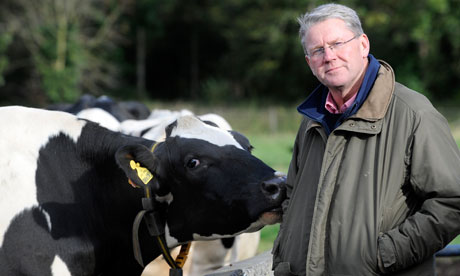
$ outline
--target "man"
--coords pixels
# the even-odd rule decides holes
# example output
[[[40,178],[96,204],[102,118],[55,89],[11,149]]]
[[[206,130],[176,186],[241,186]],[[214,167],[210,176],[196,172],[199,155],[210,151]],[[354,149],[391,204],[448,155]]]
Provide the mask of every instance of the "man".
[[[273,249],[275,276],[288,275],[435,275],[434,255],[460,233],[460,154],[446,121],[424,96],[396,82],[393,70],[387,63],[377,60],[369,54],[370,44],[368,38],[363,32],[360,21],[355,11],[342,5],[325,4],[299,18],[301,40],[307,62],[312,72],[321,83],[297,109],[304,116],[296,138],[292,159],[288,173],[288,199],[285,203],[283,223]]]

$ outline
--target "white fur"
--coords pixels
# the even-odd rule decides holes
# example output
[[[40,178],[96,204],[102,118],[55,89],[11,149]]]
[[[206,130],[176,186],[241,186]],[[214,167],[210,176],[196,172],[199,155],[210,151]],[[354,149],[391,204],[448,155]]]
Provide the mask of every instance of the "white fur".
[[[59,256],[55,256],[55,257],[51,266],[52,275],[55,276],[71,276],[71,274],[67,266],[62,260]]]
[[[220,128],[224,130],[228,131],[232,130],[232,128],[228,122],[221,116],[213,113],[209,113],[207,114],[200,115],[198,116],[201,120],[205,121],[209,121],[214,123]]]
[[[256,232],[252,233],[244,233],[235,237],[235,240],[232,247],[228,249],[224,247],[221,240],[205,241],[196,241],[192,243],[193,249],[191,256],[189,256],[191,264],[188,276],[199,276],[211,274],[215,270],[223,266],[253,257],[256,255],[260,239],[260,232]]]
[[[156,195],[155,198],[155,200],[162,203],[166,202],[167,204],[171,204],[173,200],[173,196],[172,193],[169,193],[164,196],[160,196]]]
[[[165,120],[164,118],[153,118],[155,119],[136,120],[132,119],[121,122],[120,127],[120,132],[124,133],[125,134],[136,136],[141,136],[142,131],[156,127],[162,124]],[[151,139],[154,140],[156,139]]]
[[[244,149],[242,147],[234,138],[229,132],[216,127],[211,126],[204,123],[195,117],[193,116],[186,116],[178,118],[177,122],[177,126],[172,130],[171,135],[172,137],[176,136],[185,138],[205,140],[218,146],[232,145],[240,149]]]
[[[149,118],[144,120],[126,120],[121,123],[120,127],[120,131],[123,133],[136,136],[140,136],[143,131],[149,129],[141,136],[144,138],[156,141],[163,141],[165,137],[165,129],[168,125],[172,123],[178,118],[182,116],[193,115],[192,111],[184,110],[179,111],[159,110],[153,110]]]
[[[38,205],[36,188],[35,183],[35,174],[37,167],[37,161],[40,148],[47,144],[50,138],[63,132],[75,141],[77,141],[85,122],[68,113],[13,106],[11,107],[0,107],[0,153],[2,157],[0,159],[0,245],[3,244],[4,235],[14,217],[23,211]]]
[[[191,110],[183,109],[178,111],[174,111],[163,109],[154,109],[151,113],[149,117],[149,119],[166,118],[174,117],[176,118],[181,116],[192,115],[193,115],[193,112],[189,111]]]
[[[112,115],[106,111],[100,108],[89,108],[83,110],[78,113],[77,112],[77,117],[89,120],[95,122],[104,127],[110,130],[115,131],[119,131],[120,129],[120,122]]]
[[[170,235],[170,233],[168,225],[166,225],[165,228],[165,234],[166,242],[169,248],[172,248],[178,246],[179,244],[178,240]]]
[[[51,218],[48,212],[45,212],[47,211],[40,207],[39,208],[40,212],[41,211],[45,218],[47,223],[49,233],[50,232],[52,231],[52,227]]]
[[[227,235],[213,234],[210,236],[202,236],[198,234],[193,234],[193,240],[211,240],[224,238],[233,237],[239,235],[243,233],[248,233],[255,232],[259,230],[264,226],[267,225],[263,220],[264,219],[260,218],[258,220],[250,224],[248,228],[239,232]]]

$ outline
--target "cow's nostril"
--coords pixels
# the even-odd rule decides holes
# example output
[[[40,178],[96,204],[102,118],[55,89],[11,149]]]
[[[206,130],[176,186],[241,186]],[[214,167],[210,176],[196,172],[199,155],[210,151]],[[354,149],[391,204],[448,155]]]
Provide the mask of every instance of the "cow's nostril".
[[[261,186],[262,190],[266,196],[274,200],[277,200],[280,196],[285,183],[285,177],[276,177],[271,179],[270,179],[263,182]]]
[[[267,182],[263,182],[262,185],[263,191],[270,195],[271,195],[275,194],[279,192],[279,185],[274,184],[276,183]]]

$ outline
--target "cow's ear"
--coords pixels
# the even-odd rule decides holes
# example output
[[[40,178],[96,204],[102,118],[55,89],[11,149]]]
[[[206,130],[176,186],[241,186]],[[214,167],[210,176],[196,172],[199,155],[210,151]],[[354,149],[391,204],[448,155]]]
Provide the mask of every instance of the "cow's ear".
[[[154,181],[154,177],[156,166],[157,168],[155,157],[148,148],[142,145],[128,145],[122,147],[118,149],[115,155],[116,160],[121,169],[123,170],[128,178],[131,185],[139,187],[143,187],[149,184],[153,191],[155,191],[159,189],[157,181]]]

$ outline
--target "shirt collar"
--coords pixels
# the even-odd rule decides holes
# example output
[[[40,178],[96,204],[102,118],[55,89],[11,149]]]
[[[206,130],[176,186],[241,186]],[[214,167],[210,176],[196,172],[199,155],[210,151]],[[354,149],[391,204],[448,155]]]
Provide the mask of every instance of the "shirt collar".
[[[332,93],[329,91],[326,99],[325,108],[328,111],[333,114],[340,114],[345,112],[354,102],[357,96],[357,93],[356,93],[349,99],[339,108],[332,96]]]

